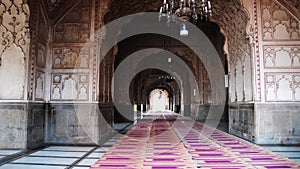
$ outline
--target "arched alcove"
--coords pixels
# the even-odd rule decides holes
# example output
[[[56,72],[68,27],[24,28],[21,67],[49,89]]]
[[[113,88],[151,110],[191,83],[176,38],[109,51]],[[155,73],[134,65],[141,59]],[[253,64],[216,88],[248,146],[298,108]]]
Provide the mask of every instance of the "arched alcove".
[[[11,45],[8,49],[5,50],[1,57],[0,76],[0,89],[6,89],[4,90],[0,90],[0,99],[13,99],[18,100],[23,99],[24,94],[25,82],[25,58],[24,54],[20,48],[15,45]]]

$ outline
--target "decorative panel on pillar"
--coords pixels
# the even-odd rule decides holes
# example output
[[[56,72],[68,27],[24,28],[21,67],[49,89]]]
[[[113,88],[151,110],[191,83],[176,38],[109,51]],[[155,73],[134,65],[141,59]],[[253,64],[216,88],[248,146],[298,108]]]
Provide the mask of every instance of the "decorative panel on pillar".
[[[300,101],[300,73],[267,73],[265,74],[266,84],[266,101]]]
[[[89,67],[89,55],[90,55],[89,51],[89,47],[83,46],[65,46],[61,47],[54,47],[52,50],[52,68],[55,69],[88,69]]]
[[[51,100],[72,100],[70,101],[78,100],[85,101],[89,99],[89,94],[88,90],[89,82],[89,74],[52,74],[51,91]]]
[[[59,22],[54,25],[53,43],[50,48],[51,52],[51,61],[52,63],[50,67],[52,68],[51,79],[50,100],[55,101],[61,100],[68,101],[88,101],[91,99],[90,88],[92,77],[95,78],[91,69],[93,66],[90,64],[97,64],[92,62],[92,55],[93,39],[90,39],[91,31],[92,29],[93,17],[91,17],[93,8],[92,7],[93,1],[88,1],[82,0],[72,8],[72,10],[68,11]],[[55,5],[56,3],[51,4]]]
[[[35,94],[35,98],[38,100],[42,100],[44,99],[45,89],[45,73],[43,72],[37,71],[36,74]]]
[[[291,69],[295,68],[299,69],[300,67],[300,46],[298,45],[292,46],[272,45],[274,46],[267,45],[265,46],[264,47],[264,60],[265,68],[270,69]]]

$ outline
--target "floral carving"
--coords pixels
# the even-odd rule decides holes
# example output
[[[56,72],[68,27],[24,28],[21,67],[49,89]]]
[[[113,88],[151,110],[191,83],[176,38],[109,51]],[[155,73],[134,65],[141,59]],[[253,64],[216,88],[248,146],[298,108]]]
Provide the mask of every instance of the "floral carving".
[[[2,0],[0,3],[0,38],[1,36],[0,44],[1,42],[0,51],[0,55],[9,47],[13,44],[21,48],[24,54],[28,53],[29,37],[29,8],[27,4],[22,0],[15,1],[11,0]],[[1,60],[1,55],[0,57],[0,62]]]

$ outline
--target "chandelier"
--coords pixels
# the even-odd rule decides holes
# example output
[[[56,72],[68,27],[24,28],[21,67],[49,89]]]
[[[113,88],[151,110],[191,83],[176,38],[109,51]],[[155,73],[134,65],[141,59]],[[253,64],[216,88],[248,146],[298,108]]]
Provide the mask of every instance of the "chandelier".
[[[184,22],[189,21],[196,23],[200,20],[201,21],[209,21],[209,17],[212,16],[212,6],[210,0],[164,0],[159,12],[159,19],[160,21],[162,17],[167,17],[167,23],[170,23],[172,19],[174,21],[177,17],[181,19],[182,21],[180,29],[180,35],[182,36],[186,36],[188,35],[188,31]]]
[[[175,80],[175,77],[168,75],[162,75],[158,77],[158,80],[167,82],[171,82]]]

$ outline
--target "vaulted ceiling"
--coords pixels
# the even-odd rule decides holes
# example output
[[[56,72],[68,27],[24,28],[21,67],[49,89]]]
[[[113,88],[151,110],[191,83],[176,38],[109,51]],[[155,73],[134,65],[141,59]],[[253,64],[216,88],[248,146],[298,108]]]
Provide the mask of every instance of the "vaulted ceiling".
[[[54,24],[60,19],[71,9],[81,1],[77,0],[43,0],[43,5],[47,13],[50,23],[50,24]]]
[[[279,4],[280,3],[286,8],[295,16],[300,20],[300,0],[278,0]]]
[[[110,6],[110,15],[107,15],[106,19],[106,22],[108,22],[118,18],[122,16],[128,15],[134,13],[150,11],[157,11],[158,7],[162,4],[162,0],[147,0],[139,1],[141,0],[136,1],[122,0],[109,0],[111,1]],[[73,7],[81,1],[77,0],[43,0],[44,5],[50,19],[51,23],[55,23],[56,22],[62,17]],[[299,19],[300,19],[300,0],[275,0],[284,6],[286,8],[295,16]],[[118,10],[113,10],[115,9],[119,9],[122,8],[122,13]]]

